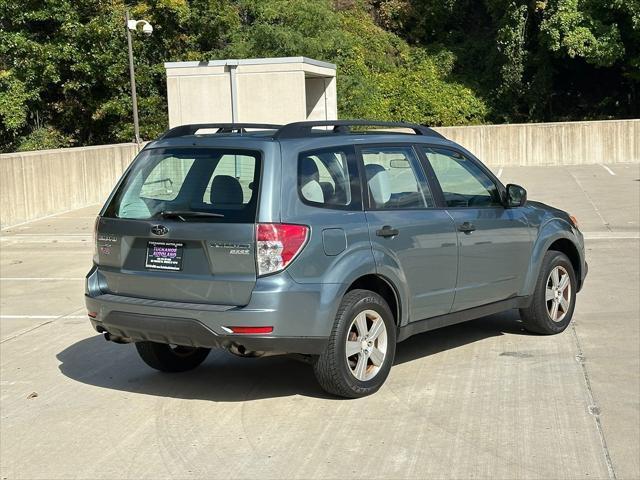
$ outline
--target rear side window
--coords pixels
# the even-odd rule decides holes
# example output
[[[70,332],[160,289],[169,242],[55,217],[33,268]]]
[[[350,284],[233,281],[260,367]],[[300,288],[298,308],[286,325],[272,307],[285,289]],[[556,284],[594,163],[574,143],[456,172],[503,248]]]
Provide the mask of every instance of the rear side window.
[[[187,221],[209,221],[235,223],[254,222],[255,218],[260,170],[259,166],[260,156],[258,152],[187,148],[183,149],[153,149],[142,152],[120,186],[106,210],[105,216],[116,218],[143,219],[159,219],[169,212],[187,212],[181,217]],[[197,216],[197,212],[217,214],[215,216]]]
[[[359,208],[359,200],[357,191],[358,179],[354,163],[353,147],[337,147],[326,149],[304,152],[299,155],[298,166],[298,188],[300,196],[306,203],[319,207],[348,209]]]
[[[432,208],[435,204],[417,157],[412,147],[404,146],[394,147],[366,147],[361,150],[366,175],[369,194],[369,204],[372,209],[409,209]]]

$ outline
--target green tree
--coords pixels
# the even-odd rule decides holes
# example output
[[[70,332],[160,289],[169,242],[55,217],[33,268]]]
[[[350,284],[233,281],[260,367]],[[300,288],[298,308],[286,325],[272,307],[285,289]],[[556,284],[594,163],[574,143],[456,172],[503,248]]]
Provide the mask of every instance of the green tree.
[[[167,127],[165,61],[304,55],[338,64],[339,116],[393,120],[408,120],[436,125],[479,123],[490,121],[530,121],[639,116],[638,85],[640,81],[640,0],[141,0],[0,0],[0,151],[129,141],[133,138],[132,117],[124,21],[125,10],[154,24],[153,36],[133,39],[142,138],[151,139]]]
[[[378,0],[373,2],[380,22],[413,43],[429,46],[441,45],[457,54],[454,69],[487,100],[492,113],[490,118],[495,121],[539,121],[637,117],[640,113],[638,93],[640,65],[640,2],[636,0],[407,0]]]
[[[367,1],[291,0],[153,0],[126,3],[122,0],[0,0],[0,139],[3,150],[132,141],[133,134],[124,20],[125,9],[129,9],[133,18],[143,17],[155,25],[152,37],[133,39],[142,138],[153,138],[166,128],[166,82],[163,62],[167,61],[274,56],[307,56],[338,63],[339,112],[342,117],[360,116],[381,119],[404,119],[437,124],[483,122],[487,110],[482,100],[452,74],[452,58],[448,51],[443,55],[408,45],[404,40],[375,24]]]

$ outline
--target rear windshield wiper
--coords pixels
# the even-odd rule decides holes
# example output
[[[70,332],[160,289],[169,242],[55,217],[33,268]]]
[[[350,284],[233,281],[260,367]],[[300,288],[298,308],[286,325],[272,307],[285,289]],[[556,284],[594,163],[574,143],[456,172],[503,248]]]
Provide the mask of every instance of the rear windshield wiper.
[[[183,221],[187,221],[184,219],[189,217],[196,218],[200,217],[207,218],[224,218],[224,215],[219,213],[205,212],[194,211],[186,210],[165,210],[158,213],[163,217],[176,217]]]

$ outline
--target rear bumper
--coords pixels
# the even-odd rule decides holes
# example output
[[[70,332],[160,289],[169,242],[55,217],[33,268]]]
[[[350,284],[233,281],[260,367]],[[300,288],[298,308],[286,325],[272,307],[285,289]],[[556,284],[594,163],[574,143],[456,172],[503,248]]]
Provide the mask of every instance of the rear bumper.
[[[233,335],[218,335],[202,323],[196,320],[187,318],[161,317],[115,311],[110,313],[104,321],[91,319],[92,326],[99,332],[107,331],[114,336],[129,338],[134,341],[149,341],[198,347],[217,348],[228,348],[234,346],[241,346],[248,351],[261,351],[295,353],[312,354],[321,354],[326,345],[328,339],[321,337],[288,337]]]
[[[324,350],[331,330],[337,309],[336,298],[340,298],[341,284],[298,284],[286,273],[258,279],[249,304],[243,307],[220,305],[185,303],[129,297],[104,293],[99,288],[98,270],[94,269],[88,274],[85,301],[88,310],[97,316],[90,319],[95,330],[139,341],[150,341],[202,347],[216,347],[243,346],[246,350],[293,353],[318,354]],[[249,335],[228,333],[231,326],[273,326],[273,332],[265,335]]]

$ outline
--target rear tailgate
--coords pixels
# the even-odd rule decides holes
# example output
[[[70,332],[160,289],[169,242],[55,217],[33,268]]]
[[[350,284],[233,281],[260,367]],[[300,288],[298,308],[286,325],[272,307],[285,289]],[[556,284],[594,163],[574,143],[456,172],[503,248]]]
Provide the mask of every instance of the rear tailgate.
[[[141,220],[102,218],[97,229],[99,270],[105,280],[107,293],[144,298],[186,302],[231,305],[247,305],[256,281],[256,272],[254,247],[255,224],[247,224],[168,221],[156,222]],[[152,227],[163,226],[169,231],[161,236],[152,234]],[[162,258],[169,260],[163,264]]]
[[[102,277],[101,288],[106,293],[135,297],[183,302],[242,306],[248,303],[256,281],[255,246],[255,228],[262,156],[261,152],[239,148],[204,148],[181,147],[142,150],[102,213],[96,230],[97,250],[95,261]]]

